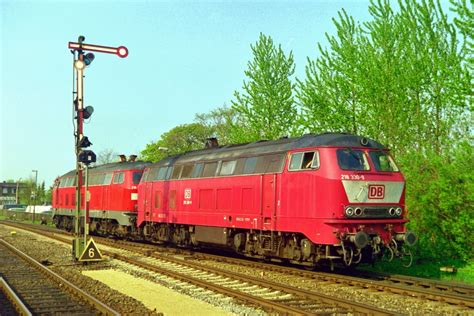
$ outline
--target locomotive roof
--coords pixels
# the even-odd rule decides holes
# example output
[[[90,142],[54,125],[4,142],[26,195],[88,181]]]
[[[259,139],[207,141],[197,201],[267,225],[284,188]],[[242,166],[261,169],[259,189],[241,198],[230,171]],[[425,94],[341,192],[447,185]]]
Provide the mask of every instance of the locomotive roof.
[[[96,172],[120,171],[129,170],[139,169],[143,169],[147,166],[151,164],[150,162],[136,161],[134,162],[117,162],[104,164],[92,167],[89,168],[89,172],[92,174]],[[62,177],[75,175],[76,170],[72,170],[67,173],[61,176]]]
[[[355,135],[343,133],[327,133],[323,134],[306,134],[300,137],[288,138],[283,138],[278,140],[266,141],[260,141],[242,144],[221,146],[217,148],[214,148],[192,151],[166,158],[154,164],[160,166],[171,165],[175,163],[185,163],[189,162],[215,160],[268,154],[286,152],[293,149],[316,147],[360,147],[378,149],[386,149],[386,147],[374,140]],[[366,145],[363,145],[364,141],[368,141]]]

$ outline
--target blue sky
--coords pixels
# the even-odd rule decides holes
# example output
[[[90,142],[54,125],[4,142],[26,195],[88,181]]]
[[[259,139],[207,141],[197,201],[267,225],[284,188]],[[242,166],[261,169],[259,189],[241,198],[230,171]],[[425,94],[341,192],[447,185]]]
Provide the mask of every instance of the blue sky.
[[[270,35],[287,52],[294,51],[297,76],[303,79],[307,56],[313,59],[317,56],[317,42],[326,43],[324,32],[334,34],[334,27],[331,20],[342,7],[359,21],[368,20],[368,1],[227,1],[211,2],[189,1],[22,1],[0,0],[1,28],[0,51],[0,181],[31,177],[33,168],[39,170],[39,180],[51,184],[55,177],[75,167],[72,115],[72,55],[67,48],[68,41],[76,41],[79,35],[85,35],[86,43],[110,46],[128,46],[129,56],[124,59],[111,55],[97,53],[94,62],[85,72],[85,105],[94,105],[95,111],[89,123],[85,125],[85,133],[93,143],[92,149],[97,153],[105,149],[111,149],[119,153],[138,154],[146,144],[159,138],[160,134],[180,124],[192,122],[194,115],[230,103],[234,91],[241,89],[247,63],[251,58],[250,45],[257,40],[260,32]]]

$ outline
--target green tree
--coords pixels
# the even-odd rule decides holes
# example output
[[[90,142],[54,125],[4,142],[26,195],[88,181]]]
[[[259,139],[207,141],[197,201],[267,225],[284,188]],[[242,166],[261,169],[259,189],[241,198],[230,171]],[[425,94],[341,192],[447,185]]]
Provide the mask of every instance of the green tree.
[[[406,201],[411,221],[410,228],[418,232],[419,240],[417,248],[419,256],[440,260],[452,258],[466,260],[474,258],[474,176],[473,168],[474,164],[474,153],[471,145],[466,142],[462,142],[450,151],[440,156],[433,151],[428,155],[421,153],[413,153],[409,163],[405,165],[405,173],[409,175],[407,179],[407,193],[410,198]]]
[[[163,133],[158,141],[147,144],[144,150],[141,151],[141,160],[156,162],[168,156],[177,154],[192,150],[203,149],[207,138],[211,137],[213,133],[212,129],[199,123],[192,123],[190,124],[185,124],[172,128],[170,131]]]
[[[249,61],[248,68],[245,72],[247,79],[243,84],[243,92],[234,92],[235,99],[232,103],[232,107],[238,115],[236,122],[232,124],[231,139],[234,142],[256,141],[262,139],[275,139],[289,134],[293,131],[297,113],[293,95],[294,84],[290,81],[295,69],[292,51],[286,56],[280,45],[276,47],[271,37],[260,33],[259,40],[251,47],[253,54],[253,60]]]
[[[232,143],[232,139],[231,136],[235,125],[238,119],[238,115],[234,109],[225,105],[212,110],[207,113],[200,113],[196,114],[194,122],[200,124],[204,126],[209,129],[209,134],[217,138],[220,145],[223,145]]]
[[[113,150],[114,149],[108,148],[99,152],[97,156],[97,165],[100,165],[114,162],[118,161],[118,153]]]
[[[374,137],[400,152],[414,148],[421,149],[428,144],[435,147],[438,153],[445,148],[449,148],[453,138],[462,138],[466,129],[468,98],[471,88],[469,72],[464,68],[465,60],[459,50],[459,42],[455,28],[449,21],[439,5],[433,1],[424,1],[420,3],[410,0],[399,2],[400,11],[393,11],[388,1],[372,1],[368,9],[372,19],[362,25],[358,24],[343,10],[334,21],[337,31],[335,36],[328,36],[329,48],[319,48],[321,56],[314,61],[309,60],[304,81],[299,81],[297,94],[302,110],[301,122],[311,132],[334,131],[347,131]]]
[[[474,43],[473,39],[474,33],[474,13],[473,9],[474,5],[474,1],[470,0],[470,6],[468,5],[466,0],[451,0],[452,7],[452,11],[458,14],[454,20],[456,26],[464,38],[463,50],[466,54],[466,58],[471,71],[474,70]]]

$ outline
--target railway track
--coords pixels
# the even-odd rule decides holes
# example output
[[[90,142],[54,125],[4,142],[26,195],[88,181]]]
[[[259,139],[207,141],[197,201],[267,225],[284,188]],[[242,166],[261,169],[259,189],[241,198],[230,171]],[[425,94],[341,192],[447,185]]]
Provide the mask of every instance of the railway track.
[[[4,316],[23,315],[32,315],[28,309],[23,302],[16,294],[13,290],[4,279],[0,276],[0,315]]]
[[[14,247],[1,238],[0,240],[0,273],[5,282],[2,291],[9,303],[5,309],[10,310],[9,306],[13,307],[16,312],[23,315],[48,315],[57,314],[80,315],[93,315],[97,314],[110,315],[119,315],[118,313],[96,299],[86,293],[24,253]],[[3,305],[0,306],[0,314],[3,315]]]
[[[474,309],[474,287],[466,285],[399,275],[365,274],[361,277],[316,271],[308,271],[297,268],[272,264],[264,264],[264,268],[262,268],[263,263],[239,258],[227,257],[205,253],[194,253],[188,250],[179,250],[160,247],[160,250],[166,249],[171,252],[180,253],[197,260],[186,260],[189,261],[210,260],[247,267],[256,271],[269,270],[273,272],[280,273],[287,275],[293,275],[310,280],[339,284],[382,292],[394,293],[406,296],[452,304],[470,309]],[[156,245],[138,244],[120,240],[113,241],[105,238],[96,238],[101,244],[108,245],[112,247],[120,247],[125,250],[130,251],[155,258],[159,256]],[[210,269],[204,265],[194,262],[194,268],[199,270]],[[175,259],[175,264],[182,264],[182,260]],[[219,271],[219,275],[223,275],[227,271]],[[216,272],[214,267],[210,270]],[[189,267],[190,262],[185,263]]]
[[[348,275],[340,273],[332,273],[316,271],[307,271],[297,268],[272,264],[266,264],[265,269],[270,271],[293,275],[323,282],[330,282],[374,290],[379,291],[383,291],[425,299],[463,306],[474,309],[474,287],[464,284],[433,280],[409,276],[362,272],[360,271],[351,271],[359,276]],[[230,258],[211,254],[195,253],[193,256],[201,260],[213,260],[223,262],[230,263],[255,269],[261,269],[263,263],[237,258]]]
[[[140,253],[139,246],[133,243],[119,242],[103,238],[95,238],[102,245],[101,252],[106,255],[152,272],[157,273],[233,298],[250,305],[259,307],[266,311],[273,313],[299,315],[322,314],[347,314],[388,315],[393,314],[383,309],[362,303],[353,302],[349,300],[337,298],[289,286],[219,269],[211,268],[192,262],[184,261],[157,253],[136,257],[137,252]],[[70,238],[65,238],[59,234],[45,231],[32,226],[23,228],[15,225],[16,227],[24,229],[50,237],[70,245]],[[110,248],[120,248],[115,251],[104,249],[104,245]]]

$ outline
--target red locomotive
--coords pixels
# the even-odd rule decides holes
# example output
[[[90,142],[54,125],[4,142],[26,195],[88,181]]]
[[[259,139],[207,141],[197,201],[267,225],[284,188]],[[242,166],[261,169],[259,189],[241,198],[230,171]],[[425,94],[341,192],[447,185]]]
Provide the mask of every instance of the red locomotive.
[[[100,166],[94,167],[89,169],[89,195],[90,199],[89,203],[90,215],[90,232],[105,235],[113,234],[111,235],[122,236],[129,235],[134,229],[136,220],[137,208],[137,188],[144,169],[149,163],[131,161],[127,162],[122,162],[105,164]],[[73,220],[75,213],[75,184],[76,178],[75,171],[71,171],[56,179],[53,189],[52,203],[53,207],[53,218],[56,226],[70,231],[73,229]],[[84,188],[82,192],[81,204],[82,210],[84,207]]]
[[[342,262],[348,266],[364,261],[371,261],[385,253],[390,258],[408,255],[408,264],[411,264],[411,254],[403,245],[414,245],[417,236],[406,231],[405,186],[404,179],[386,148],[376,141],[353,135],[331,133],[236,145],[216,146],[171,157],[148,166],[140,165],[145,170],[138,186],[138,209],[136,213],[130,194],[135,193],[132,182],[127,182],[131,188],[114,192],[111,184],[99,186],[102,193],[91,190],[91,232],[133,234],[138,238],[154,241],[169,242],[181,246],[218,245],[250,257],[269,259],[276,258],[299,264],[312,266],[320,262]],[[75,174],[69,173],[62,177],[59,187],[55,191],[55,219],[60,226],[71,227],[72,221],[67,216],[71,216],[74,203],[63,206],[62,191],[74,196],[74,188],[63,188],[62,181]],[[117,173],[121,166],[95,167],[95,174]],[[134,172],[141,173],[141,168],[129,167],[129,180]],[[71,178],[65,182],[71,187],[73,183]],[[93,203],[94,195],[102,197]],[[106,203],[117,203],[113,209]]]
[[[219,245],[233,249],[237,252],[252,257],[285,259],[294,263],[312,265],[321,260],[343,262],[347,265],[360,262],[363,258],[370,260],[386,251],[389,257],[408,255],[411,264],[411,254],[401,249],[403,244],[413,245],[416,240],[415,235],[405,230],[404,179],[385,147],[373,140],[348,134],[322,134],[220,147],[191,152],[168,158],[146,168],[139,186],[138,227],[145,238],[188,246],[203,244]]]

